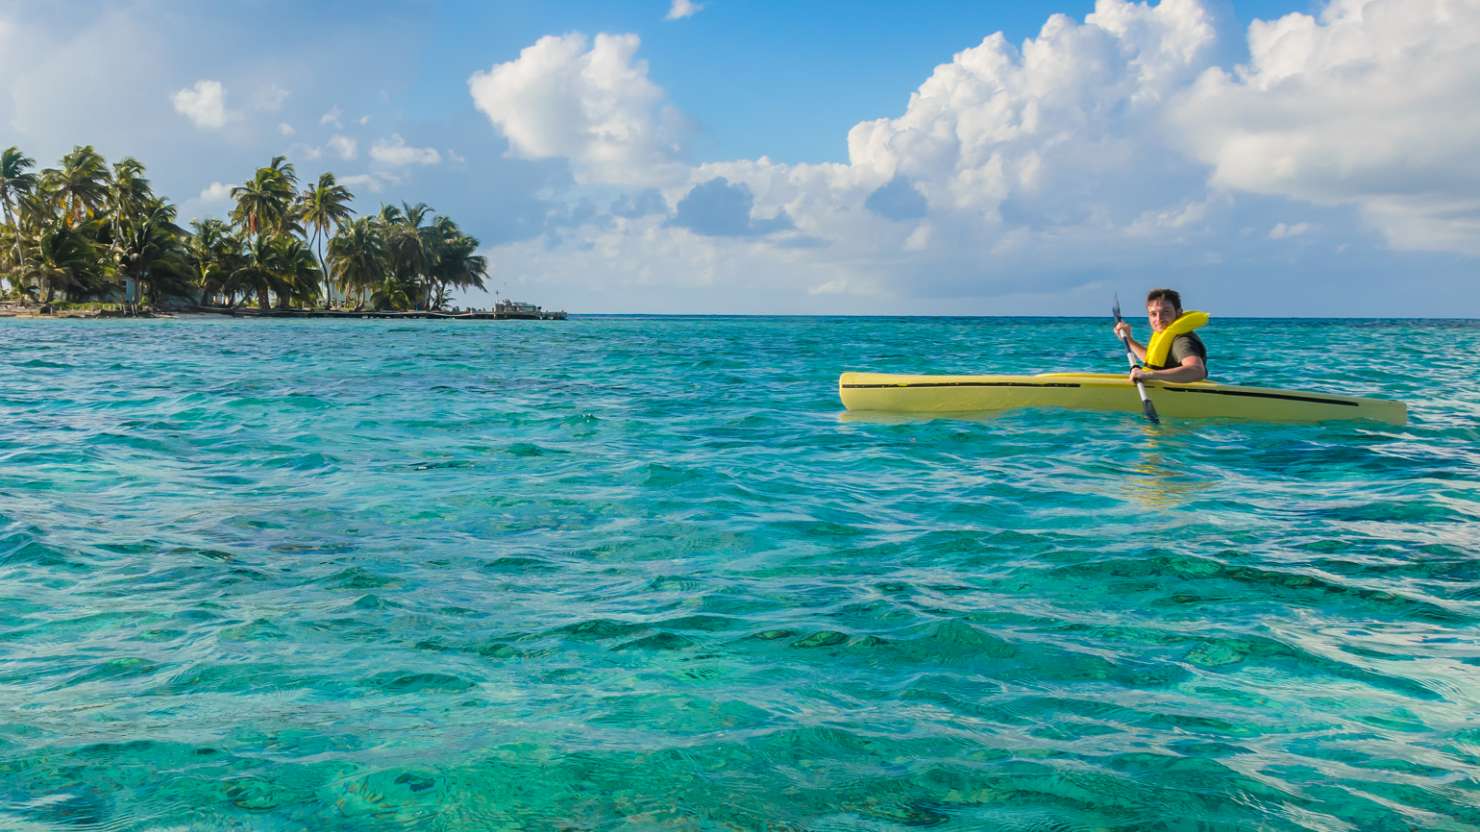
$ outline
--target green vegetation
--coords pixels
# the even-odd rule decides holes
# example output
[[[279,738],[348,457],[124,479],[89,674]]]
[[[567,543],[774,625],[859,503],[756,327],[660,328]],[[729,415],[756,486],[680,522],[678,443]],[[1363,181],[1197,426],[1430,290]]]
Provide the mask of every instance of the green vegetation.
[[[294,167],[279,155],[230,193],[235,203],[229,223],[215,218],[195,221],[188,230],[177,225],[177,207],[153,192],[142,163],[128,157],[110,166],[91,146],[81,146],[64,156],[58,168],[34,172],[35,162],[13,146],[0,153],[0,299],[52,309],[95,303],[101,309],[120,303],[125,311],[155,307],[171,299],[186,304],[234,306],[255,301],[260,310],[296,308],[431,310],[445,307],[453,289],[483,288],[489,265],[476,251],[480,243],[424,204],[381,207],[378,215],[353,219],[352,194],[327,172],[300,193]]]

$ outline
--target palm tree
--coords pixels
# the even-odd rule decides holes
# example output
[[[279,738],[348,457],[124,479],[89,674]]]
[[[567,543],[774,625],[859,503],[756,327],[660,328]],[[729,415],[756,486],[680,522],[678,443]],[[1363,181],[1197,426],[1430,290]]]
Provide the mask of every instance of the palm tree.
[[[486,258],[476,254],[479,243],[477,239],[463,233],[453,220],[445,216],[436,218],[432,225],[435,259],[430,273],[435,287],[434,307],[444,306],[448,298],[448,287],[463,289],[474,287],[484,289],[484,280],[488,275],[488,266]]]
[[[107,268],[94,240],[99,232],[95,222],[74,227],[63,220],[47,225],[36,237],[23,275],[44,289],[43,304],[49,306],[58,290],[78,294],[86,294],[97,290],[99,278]]]
[[[279,308],[285,308],[293,299],[311,304],[316,298],[321,275],[312,252],[303,241],[288,235],[259,235],[249,240],[244,254],[230,278],[233,284],[257,293],[259,310],[265,312],[271,308],[269,301],[270,294],[277,297]]]
[[[0,206],[3,210],[5,224],[8,228],[8,239],[5,248],[13,259],[12,267],[17,271],[24,271],[24,257],[20,241],[21,237],[15,215],[18,200],[33,192],[37,183],[37,175],[29,170],[35,166],[34,160],[25,156],[16,146],[0,151]],[[13,288],[18,288],[18,280],[12,280]]]
[[[337,231],[346,223],[354,212],[348,204],[354,197],[344,186],[338,185],[333,174],[326,172],[320,175],[317,185],[305,190],[300,198],[300,216],[307,225],[313,229],[313,245],[318,259],[321,272],[325,275],[325,297],[326,307],[332,295],[332,288],[329,284],[329,271],[324,257],[323,246],[331,226]]]
[[[108,202],[115,224],[126,224],[151,204],[155,200],[149,180],[144,177],[144,165],[133,158],[125,158],[114,165],[108,192]]]
[[[287,235],[280,235],[272,240],[273,252],[273,265],[282,287],[277,293],[279,308],[286,308],[290,301],[297,301],[305,306],[312,307],[318,299],[320,286],[323,275],[312,250],[303,240]]]
[[[217,293],[226,295],[227,307],[234,305],[237,288],[232,279],[242,265],[242,242],[225,222],[218,219],[195,220],[191,224],[193,231],[187,243],[187,260],[195,285],[200,289],[203,302],[211,300]]]
[[[317,295],[317,289],[305,294],[296,287],[297,265],[288,270],[294,274],[286,274],[282,259],[285,255],[280,239],[302,231],[295,206],[297,178],[293,166],[282,156],[275,156],[266,167],[259,168],[248,182],[232,189],[231,194],[237,203],[231,217],[244,232],[252,237],[242,263],[233,272],[232,282],[257,291],[259,307],[263,312],[269,309],[269,293],[277,294],[280,307],[292,297]]]
[[[163,201],[151,198],[149,202],[139,206],[137,213],[115,228],[113,244],[114,255],[120,275],[132,280],[138,288],[138,299],[147,305],[155,306],[163,295],[180,296],[189,293],[191,286],[189,265],[184,240],[184,231],[175,224],[176,208]]]
[[[20,195],[29,193],[36,187],[37,175],[28,171],[35,166],[34,159],[27,157],[16,147],[12,146],[0,152],[0,207],[3,207],[5,222],[13,225],[14,202]]]
[[[105,204],[109,192],[110,176],[106,161],[90,145],[76,147],[62,159],[62,168],[43,170],[41,177],[41,188],[54,200],[61,210],[63,222],[69,225],[78,225],[97,213]]]
[[[143,298],[146,266],[135,264],[136,258],[157,256],[144,253],[168,236],[178,237],[182,232],[173,224],[173,212],[166,222],[170,231],[166,234],[159,234],[155,227],[158,218],[153,216],[163,204],[154,195],[148,179],[144,177],[144,165],[132,158],[125,158],[114,165],[107,191],[106,213],[108,222],[106,243],[109,247],[120,276],[124,279],[124,299],[127,306],[135,300],[133,290],[137,287],[139,301]]]
[[[388,273],[386,249],[379,222],[368,218],[360,218],[348,224],[329,242],[328,259],[346,294],[352,289],[357,291],[362,299],[369,288],[381,284]]]
[[[231,282],[244,290],[257,292],[259,311],[265,312],[270,309],[269,292],[276,292],[282,297],[289,289],[277,272],[276,254],[272,244],[272,238],[259,234],[248,241],[242,258],[230,278]]]
[[[406,284],[389,276],[377,286],[371,296],[371,306],[377,310],[408,310],[415,304],[408,293]]]
[[[422,281],[428,276],[434,240],[431,227],[423,223],[432,211],[427,205],[420,203],[413,205],[403,203],[400,209],[390,206],[382,206],[381,219],[387,254],[391,270],[403,290],[399,293],[382,293],[387,295],[405,296],[407,306],[420,307],[421,299],[429,297],[429,286],[423,286]]]
[[[275,156],[267,167],[259,168],[252,179],[243,185],[232,188],[231,195],[237,202],[231,218],[253,236],[260,236],[267,233],[286,233],[297,229],[291,209],[294,200],[297,178],[293,166],[282,156]]]

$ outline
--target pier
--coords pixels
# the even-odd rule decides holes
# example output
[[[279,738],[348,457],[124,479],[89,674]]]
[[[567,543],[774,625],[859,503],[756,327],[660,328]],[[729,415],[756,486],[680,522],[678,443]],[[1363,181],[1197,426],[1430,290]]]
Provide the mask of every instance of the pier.
[[[503,300],[497,303],[492,310],[461,310],[457,311],[423,310],[397,311],[351,310],[260,309],[248,307],[227,307],[197,306],[190,308],[190,312],[227,315],[235,317],[291,318],[428,319],[477,320],[566,320],[568,314],[563,311],[547,311],[534,304]]]
[[[233,317],[274,318],[333,318],[356,319],[441,319],[464,320],[566,320],[568,314],[563,311],[541,311],[534,313],[493,310],[471,310],[458,312],[434,311],[312,310],[284,309],[263,310],[241,307],[234,308],[218,307],[196,307],[187,311],[198,313],[228,315]]]

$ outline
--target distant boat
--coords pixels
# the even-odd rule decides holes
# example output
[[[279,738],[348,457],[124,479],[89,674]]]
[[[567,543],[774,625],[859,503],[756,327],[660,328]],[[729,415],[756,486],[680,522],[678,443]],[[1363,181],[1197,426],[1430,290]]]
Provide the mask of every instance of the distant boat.
[[[504,299],[495,304],[494,311],[497,317],[503,319],[554,320],[566,320],[566,313],[562,311],[545,312],[539,305]]]

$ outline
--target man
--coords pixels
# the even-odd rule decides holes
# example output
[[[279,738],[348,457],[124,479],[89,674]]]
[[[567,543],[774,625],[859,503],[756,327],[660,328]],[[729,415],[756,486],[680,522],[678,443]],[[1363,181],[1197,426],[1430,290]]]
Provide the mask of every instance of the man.
[[[1130,369],[1130,379],[1133,384],[1138,381],[1191,382],[1200,381],[1207,377],[1206,363],[1207,351],[1197,334],[1190,332],[1176,336],[1171,345],[1164,366],[1149,366]],[[1170,289],[1154,289],[1147,295],[1147,313],[1152,332],[1160,332],[1183,314],[1179,293]],[[1114,326],[1117,337],[1125,338],[1131,350],[1142,362],[1146,362],[1146,346],[1136,341],[1127,322],[1121,321]]]

